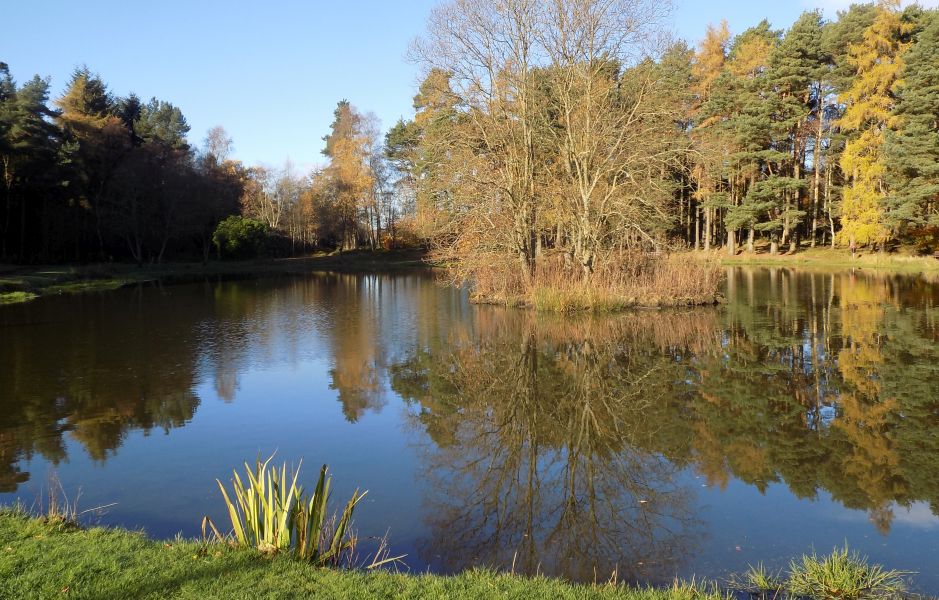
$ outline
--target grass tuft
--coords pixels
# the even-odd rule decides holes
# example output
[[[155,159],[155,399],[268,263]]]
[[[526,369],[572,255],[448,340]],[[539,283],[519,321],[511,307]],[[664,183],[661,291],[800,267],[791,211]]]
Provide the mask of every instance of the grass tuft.
[[[730,584],[735,588],[747,592],[750,596],[759,600],[775,600],[783,596],[786,588],[786,582],[781,571],[771,572],[761,562],[756,565],[752,565],[739,577],[734,578]]]
[[[795,596],[811,598],[815,600],[859,600],[892,599],[902,597],[907,588],[904,578],[908,573],[885,569],[878,565],[870,565],[866,558],[849,550],[847,546],[824,557],[819,557],[814,554],[805,556],[791,564],[789,578],[787,583],[788,591]]]

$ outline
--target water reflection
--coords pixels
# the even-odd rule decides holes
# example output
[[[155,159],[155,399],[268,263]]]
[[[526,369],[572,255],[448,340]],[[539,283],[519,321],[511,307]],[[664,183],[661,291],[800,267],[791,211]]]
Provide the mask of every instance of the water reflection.
[[[393,539],[406,546],[413,567],[452,571],[479,564],[593,580],[617,570],[621,578],[657,582],[701,567],[694,557],[714,552],[716,510],[705,507],[721,493],[722,515],[743,509],[732,496],[736,485],[766,495],[783,486],[788,507],[803,499],[831,499],[845,509],[831,520],[853,524],[856,510],[886,537],[897,527],[933,528],[939,508],[939,286],[922,279],[866,274],[734,269],[728,272],[727,305],[715,309],[639,312],[615,317],[564,319],[470,305],[462,291],[435,286],[429,274],[376,276],[327,274],[295,279],[225,282],[126,290],[111,294],[53,298],[0,310],[0,493],[27,488],[39,464],[66,465],[79,452],[103,469],[98,491],[108,503],[107,469],[122,452],[149,452],[135,432],[175,435],[179,428],[197,429],[200,415],[238,428],[238,438],[203,427],[204,440],[189,440],[188,453],[208,444],[224,470],[257,448],[271,446],[345,465],[348,484],[380,489],[369,509],[379,532],[394,524]],[[169,449],[165,460],[208,487],[217,473],[201,471],[182,447]],[[811,526],[790,518],[783,525],[797,552],[811,548],[817,537]],[[215,500],[195,493],[173,518],[194,526]],[[120,524],[137,527],[168,517],[153,506]],[[926,563],[892,565],[929,572],[936,566]],[[746,534],[755,524],[741,519],[731,525]],[[776,514],[766,499],[762,515]]]
[[[67,459],[63,438],[66,434],[79,441],[92,459],[102,462],[118,450],[129,430],[166,430],[182,426],[192,418],[200,402],[193,392],[198,351],[190,335],[198,317],[167,298],[148,298],[144,312],[138,299],[101,304],[74,299],[49,311],[49,304],[34,312],[31,307],[1,312],[3,338],[0,354],[0,491],[13,491],[30,476],[19,468],[19,463],[37,453],[55,466]],[[115,324],[104,328],[97,326],[103,317]]]
[[[474,327],[455,330],[444,347],[423,350],[392,368],[392,388],[414,406],[413,416],[431,437],[423,451],[425,472],[432,482],[426,512],[432,534],[422,543],[425,554],[434,555],[448,572],[482,564],[529,573],[539,572],[585,580],[609,577],[616,570],[623,579],[644,580],[667,578],[699,541],[700,529],[692,508],[690,491],[676,479],[679,469],[662,455],[645,449],[662,434],[656,414],[669,399],[689,393],[686,377],[691,356],[720,348],[715,311],[575,321],[539,318],[525,312],[482,310]]]
[[[939,453],[939,438],[934,434],[939,423],[939,297],[936,287],[918,279],[860,274],[799,274],[787,270],[756,272],[732,271],[729,281],[730,302],[725,323],[725,353],[719,360],[702,361],[699,384],[703,401],[695,404],[695,420],[708,423],[707,432],[696,436],[695,444],[713,444],[695,458],[699,468],[722,483],[730,475],[758,486],[780,479],[800,497],[814,497],[822,488],[848,508],[865,510],[882,533],[890,532],[894,505],[909,508],[917,501],[927,501],[939,515],[939,471],[934,467]]]

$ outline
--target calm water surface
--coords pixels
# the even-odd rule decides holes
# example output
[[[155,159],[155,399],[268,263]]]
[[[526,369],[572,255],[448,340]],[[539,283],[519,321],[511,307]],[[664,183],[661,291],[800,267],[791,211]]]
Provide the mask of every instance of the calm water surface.
[[[262,453],[304,463],[308,480],[323,462],[331,464],[337,499],[360,487],[371,491],[356,519],[361,536],[388,535],[411,569],[450,572],[481,564],[593,581],[617,569],[621,579],[659,583],[677,576],[720,577],[759,561],[778,567],[804,551],[826,552],[845,543],[891,567],[917,571],[920,591],[939,595],[939,285],[912,278],[734,269],[728,274],[726,307],[569,319],[471,305],[462,291],[435,285],[431,275],[331,275],[130,289],[105,294],[45,298],[25,305],[0,307],[0,503],[32,502],[54,472],[83,509],[117,503],[91,520],[145,530],[154,536],[197,535],[203,514],[225,521],[215,478],[227,481],[233,467]]]

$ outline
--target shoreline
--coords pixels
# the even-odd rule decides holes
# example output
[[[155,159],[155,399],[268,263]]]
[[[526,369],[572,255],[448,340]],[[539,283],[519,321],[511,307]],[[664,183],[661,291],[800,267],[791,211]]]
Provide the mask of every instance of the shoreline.
[[[740,253],[730,258],[723,250],[705,251],[688,251],[701,260],[705,258],[718,259],[722,266],[789,267],[838,271],[849,271],[855,269],[869,269],[887,273],[921,275],[939,273],[939,260],[931,256],[916,256],[898,253],[860,253],[853,259],[847,250],[833,250],[829,248],[801,249],[794,254],[782,253],[773,256],[767,252]]]
[[[576,584],[540,576],[531,578],[487,570],[472,570],[449,576],[426,573],[402,573],[385,570],[318,568],[284,554],[271,556],[252,549],[237,549],[221,543],[179,539],[165,541],[150,539],[142,533],[118,528],[82,528],[61,520],[34,517],[18,511],[0,508],[0,598],[42,597],[101,598],[352,598],[477,599],[481,598],[613,600],[729,600],[718,588],[697,583],[676,585],[670,588],[640,588],[608,583]]]
[[[25,303],[45,296],[110,291],[135,285],[155,283],[192,283],[210,278],[229,279],[303,275],[311,273],[386,273],[439,268],[428,261],[426,252],[419,250],[395,250],[391,251],[357,251],[340,254],[326,253],[293,258],[240,261],[180,262],[141,266],[127,263],[102,263],[82,265],[53,265],[31,266],[0,265],[0,306]],[[794,254],[782,253],[774,256],[765,252],[741,253],[729,258],[722,249],[708,252],[690,250],[680,253],[701,261],[715,261],[722,267],[774,267],[833,272],[869,270],[887,274],[932,276],[939,275],[939,259],[893,253],[861,253],[854,259],[844,250],[817,248],[800,250]],[[671,308],[722,304],[718,295],[713,301],[687,298],[644,304],[634,298],[599,306],[591,312],[613,312],[644,308]],[[543,310],[532,299],[517,299],[513,302],[476,299],[478,303]],[[571,313],[584,311],[550,307],[545,312]],[[569,300],[552,298],[547,304],[565,303]]]
[[[31,597],[110,598],[114,597],[205,598],[265,597],[288,598],[494,598],[546,598],[616,600],[730,600],[742,593],[755,597],[792,597],[798,578],[773,583],[774,589],[758,587],[763,580],[744,574],[719,584],[697,579],[661,587],[632,585],[602,578],[592,584],[580,584],[539,576],[531,577],[476,568],[456,575],[316,567],[285,554],[268,555],[253,549],[239,549],[220,542],[177,539],[165,541],[148,538],[144,533],[118,528],[82,527],[67,519],[32,516],[19,509],[0,507],[0,597]],[[865,599],[901,600],[915,595],[886,585],[881,589],[861,590]],[[881,568],[857,557],[850,569],[861,579]],[[848,550],[835,550],[831,556],[801,558],[821,564],[848,556]],[[796,593],[799,597],[811,600],[830,600],[829,589],[816,594]],[[891,577],[903,577],[904,573],[888,572]],[[782,586],[794,586],[787,593]]]
[[[157,283],[185,283],[202,281],[208,278],[232,279],[284,275],[288,276],[328,272],[349,273],[393,272],[435,268],[426,259],[426,253],[418,250],[395,250],[391,251],[358,251],[339,254],[320,254],[295,258],[236,261],[185,262],[138,266],[126,263],[103,263],[83,265],[0,266],[0,306],[28,302],[44,296],[109,291],[140,284]]]

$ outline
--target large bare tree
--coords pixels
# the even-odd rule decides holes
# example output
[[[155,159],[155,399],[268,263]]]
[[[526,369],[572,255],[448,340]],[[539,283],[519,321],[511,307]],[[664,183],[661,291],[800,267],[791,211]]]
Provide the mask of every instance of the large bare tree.
[[[415,43],[413,55],[433,74],[445,73],[460,117],[451,121],[446,154],[436,153],[447,167],[448,217],[435,233],[441,255],[451,260],[458,279],[472,280],[496,299],[532,284],[543,247],[551,244],[579,266],[584,277],[590,279],[598,261],[608,261],[632,241],[657,244],[654,224],[664,221],[670,191],[661,184],[669,161],[675,116],[661,89],[662,72],[654,62],[664,45],[669,3],[650,0],[453,0],[432,11],[426,36]]]

